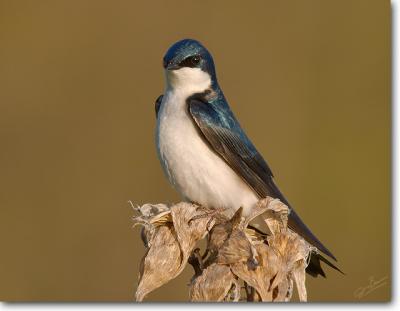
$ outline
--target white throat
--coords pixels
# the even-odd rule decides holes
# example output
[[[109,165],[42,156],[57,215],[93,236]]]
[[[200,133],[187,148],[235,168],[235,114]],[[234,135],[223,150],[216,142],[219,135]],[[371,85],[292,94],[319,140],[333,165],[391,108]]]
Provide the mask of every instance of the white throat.
[[[165,70],[166,78],[166,82],[167,92],[170,91],[178,92],[185,96],[185,95],[189,96],[195,93],[203,92],[211,87],[211,78],[209,74],[203,71],[199,68],[194,68],[184,67],[177,70]]]

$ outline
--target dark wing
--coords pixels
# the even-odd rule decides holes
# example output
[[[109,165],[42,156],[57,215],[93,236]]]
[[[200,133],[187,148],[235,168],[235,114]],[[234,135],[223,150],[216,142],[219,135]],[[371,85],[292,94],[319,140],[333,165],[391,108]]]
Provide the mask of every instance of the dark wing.
[[[224,102],[206,102],[202,100],[189,97],[188,101],[189,111],[193,119],[206,140],[215,152],[219,154],[244,180],[260,197],[270,196],[278,198],[286,204],[288,203],[273,181],[273,176],[272,172],[263,158],[241,128],[238,122],[229,108]]]
[[[241,128],[230,109],[223,99],[212,102],[208,102],[197,97],[190,97],[188,101],[189,112],[198,128],[212,149],[224,159],[244,180],[260,197],[270,196],[279,199],[291,208],[288,224],[290,228],[299,234],[307,241],[314,246],[327,255],[336,260],[332,253],[318,240],[301,220],[275,184],[273,180],[273,174],[265,161]]]
[[[162,100],[163,99],[163,95],[161,95],[156,99],[155,104],[155,108],[156,118],[158,117],[158,113],[160,109]]]
[[[245,182],[258,193],[260,197],[271,196],[275,196],[274,190],[271,184],[273,174],[264,160],[239,126],[236,120],[232,119],[234,115],[225,113],[221,114],[222,111],[216,111],[212,105],[196,99],[191,99],[189,105],[189,110],[195,122],[207,141],[211,146],[236,172],[242,176]]]

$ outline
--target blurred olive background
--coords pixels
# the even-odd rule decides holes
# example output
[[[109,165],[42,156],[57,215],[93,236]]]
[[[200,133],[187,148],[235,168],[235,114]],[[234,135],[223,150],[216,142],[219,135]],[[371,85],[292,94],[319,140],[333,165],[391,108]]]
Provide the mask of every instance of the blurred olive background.
[[[164,78],[161,60],[168,47],[177,40],[188,37],[202,41],[214,55],[220,84],[243,127],[269,163],[282,190],[304,220],[337,257],[346,276],[326,268],[328,279],[308,279],[309,301],[388,301],[391,295],[390,146],[391,111],[390,106],[390,1],[309,0],[295,1],[81,1],[2,1],[0,5],[0,123],[1,127],[0,196],[0,299],[10,301],[131,301],[136,287],[140,257],[145,253],[136,228],[132,229],[130,199],[136,204],[179,201],[179,197],[164,178],[154,147],[154,100],[163,92]],[[147,298],[152,301],[186,301],[191,270],[187,268],[182,275]],[[384,277],[388,278],[385,285],[359,299],[353,294],[356,290]]]

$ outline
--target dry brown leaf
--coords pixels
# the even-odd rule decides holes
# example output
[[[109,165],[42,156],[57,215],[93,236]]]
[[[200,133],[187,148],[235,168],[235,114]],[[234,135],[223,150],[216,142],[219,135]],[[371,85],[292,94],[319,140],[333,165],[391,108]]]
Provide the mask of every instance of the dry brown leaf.
[[[169,209],[168,205],[164,204],[151,204],[147,203],[139,207],[138,208],[142,216],[147,217],[147,218],[152,217],[158,215],[163,212],[169,211]]]
[[[198,208],[198,206],[188,203],[183,202],[175,205],[168,209],[163,205],[146,205],[139,208],[143,215],[135,218],[136,223],[144,224],[144,240],[149,248],[142,262],[139,283],[136,293],[136,300],[141,301],[150,292],[166,283],[180,274],[184,268],[193,249],[197,241],[204,237],[210,224],[211,216],[208,215],[206,210]]]
[[[224,264],[231,264],[239,262],[243,262],[247,263],[250,260],[254,260],[254,255],[253,247],[250,242],[246,235],[243,231],[234,230],[229,237],[221,247],[218,252],[217,263]],[[252,262],[253,266],[257,262]]]
[[[295,262],[301,260],[305,260],[308,256],[310,248],[303,239],[296,234],[289,232],[284,233],[279,233],[274,236],[268,237],[268,242],[269,246],[275,250],[279,255],[282,259],[282,261],[285,265],[287,272],[291,271],[294,267]]]
[[[305,276],[306,278],[305,271],[307,265],[305,260],[299,260],[295,265],[294,269],[292,271],[293,278],[296,284],[297,289],[300,301],[302,302],[306,302],[307,300],[307,292],[305,284]]]
[[[192,283],[190,289],[190,300],[194,302],[206,302],[204,301],[213,302],[221,301],[225,300],[233,285],[237,288],[237,284],[233,275],[228,266],[216,264],[214,263],[206,268],[201,275],[196,278]]]
[[[296,281],[296,285],[300,295],[306,299],[305,284],[305,265],[299,266],[301,262],[307,263],[306,262],[310,249],[304,240],[300,238],[297,234],[288,231],[284,233],[279,233],[268,238],[268,242],[270,246],[279,257],[281,263],[279,266],[279,270],[273,282],[272,286],[278,286],[278,284],[287,282],[288,277],[294,277],[293,271],[297,277]],[[303,267],[304,274],[304,278],[302,278],[297,269],[299,269]],[[282,299],[287,293],[280,293],[279,298]]]
[[[266,212],[262,214],[264,220],[272,234],[288,230],[287,229],[287,223],[289,210],[287,206],[278,199],[273,199],[269,197],[260,200],[257,204],[259,208],[266,208]]]
[[[208,240],[208,244],[207,249],[212,252],[216,252],[217,253],[231,233],[233,228],[232,229],[232,224],[229,222],[223,222],[225,223],[218,224],[213,227],[210,232]]]
[[[272,301],[272,289],[270,286],[273,279],[278,271],[280,262],[278,256],[265,244],[255,245],[258,255],[258,265],[255,269],[251,269],[248,264],[243,262],[235,263],[231,265],[232,272],[241,279],[243,280],[249,285],[255,289],[260,296],[263,301]]]
[[[181,264],[181,253],[178,241],[173,231],[173,229],[168,226],[159,226],[155,231],[150,241],[150,247],[142,260],[138,287],[136,293],[136,301],[142,301],[147,294],[166,283],[178,274]]]
[[[182,259],[185,263],[190,255],[197,241],[204,238],[210,225],[211,218],[208,214],[207,210],[200,208],[196,205],[183,202],[175,205],[171,208],[172,219],[176,233],[181,249],[183,255]]]

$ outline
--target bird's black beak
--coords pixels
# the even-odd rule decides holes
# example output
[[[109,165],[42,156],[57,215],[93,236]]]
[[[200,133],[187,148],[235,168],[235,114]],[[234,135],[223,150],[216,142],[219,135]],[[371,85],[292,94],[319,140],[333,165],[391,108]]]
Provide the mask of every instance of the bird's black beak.
[[[176,64],[172,61],[168,63],[169,62],[163,61],[163,67],[167,70],[176,70],[182,68],[177,64]]]
[[[167,65],[166,69],[172,71],[172,70],[176,70],[181,68],[178,64],[172,63],[171,63]]]

